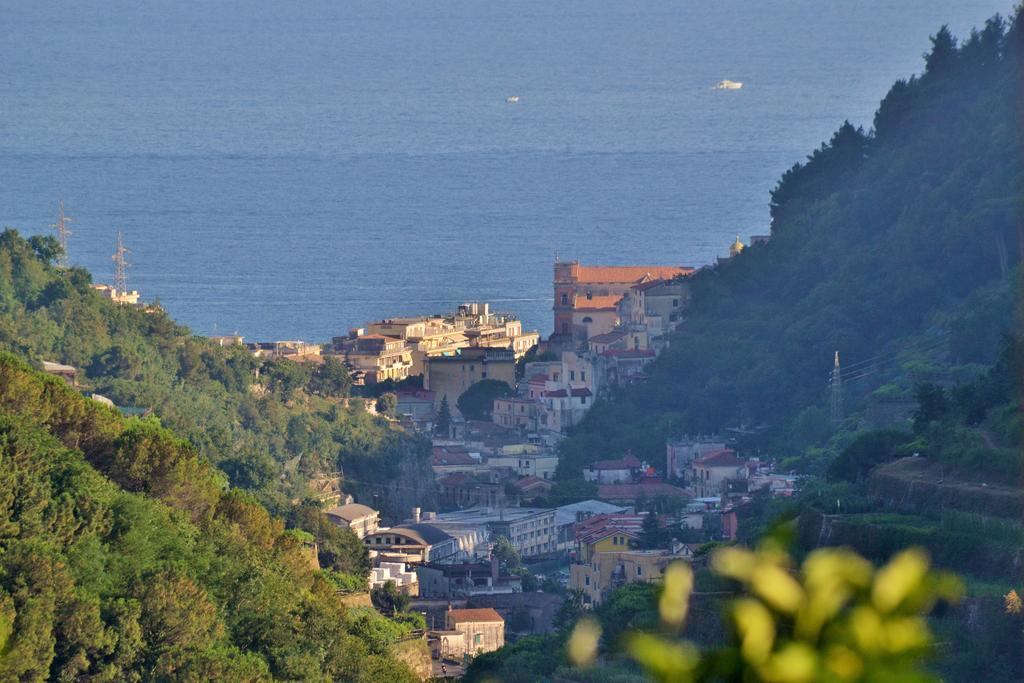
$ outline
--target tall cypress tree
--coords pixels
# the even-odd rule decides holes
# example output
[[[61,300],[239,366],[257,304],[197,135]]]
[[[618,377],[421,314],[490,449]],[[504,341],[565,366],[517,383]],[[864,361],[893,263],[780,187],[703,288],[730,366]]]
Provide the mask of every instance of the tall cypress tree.
[[[451,427],[451,416],[449,403],[446,395],[444,395],[441,403],[435,428],[435,432],[446,436],[450,435]]]

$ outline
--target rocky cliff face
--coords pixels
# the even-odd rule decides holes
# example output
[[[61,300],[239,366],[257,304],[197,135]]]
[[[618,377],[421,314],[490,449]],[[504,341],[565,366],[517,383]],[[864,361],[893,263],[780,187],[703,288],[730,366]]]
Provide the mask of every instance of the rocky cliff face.
[[[364,460],[357,463],[344,464],[343,487],[345,491],[354,495],[356,501],[370,506],[380,511],[382,524],[391,526],[400,523],[409,518],[413,507],[418,507],[425,511],[437,510],[438,492],[435,477],[430,464],[430,441],[420,437],[402,438],[387,457],[375,462]]]

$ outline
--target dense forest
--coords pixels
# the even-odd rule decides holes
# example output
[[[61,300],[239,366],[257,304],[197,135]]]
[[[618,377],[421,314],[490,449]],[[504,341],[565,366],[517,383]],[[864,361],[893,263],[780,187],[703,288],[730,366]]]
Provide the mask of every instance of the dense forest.
[[[364,411],[361,400],[344,406],[352,383],[343,365],[333,358],[316,367],[283,360],[257,360],[242,346],[221,347],[177,324],[158,306],[146,309],[112,304],[92,290],[90,273],[80,268],[60,269],[55,266],[59,248],[55,239],[38,236],[25,239],[12,229],[0,234],[0,347],[36,362],[45,359],[77,367],[83,386],[112,400],[116,405],[152,409],[162,422],[190,441],[204,457],[225,472],[231,484],[254,492],[261,502],[280,516],[288,516],[291,502],[305,497],[308,477],[343,470],[346,488],[389,512],[407,512],[409,492],[405,490],[400,504],[385,486],[407,474],[412,481],[427,482],[429,444]],[[419,495],[429,497],[433,493],[426,487]]]
[[[754,447],[783,457],[816,453],[801,465],[819,472],[861,426],[859,418],[871,401],[897,394],[910,399],[917,381],[935,375],[969,382],[995,362],[1003,334],[1014,331],[1016,298],[1022,249],[1021,100],[1020,80],[1024,27],[1019,13],[1009,22],[995,16],[960,45],[944,26],[933,38],[922,75],[896,83],[881,102],[869,132],[844,123],[827,143],[785,173],[771,194],[772,240],[748,248],[729,262],[697,272],[690,280],[694,298],[685,320],[651,370],[649,381],[596,404],[577,433],[564,443],[560,479],[574,479],[586,462],[632,450],[653,464],[663,464],[665,438],[735,429]],[[829,410],[829,376],[837,349],[842,362],[844,421],[837,444]]]
[[[417,680],[408,669],[388,656],[390,645],[422,623],[422,619],[388,620],[370,608],[343,608],[336,592],[366,571],[366,555],[358,541],[331,566],[318,568],[313,534],[287,529],[247,492],[227,487],[226,476],[199,456],[195,447],[150,419],[124,419],[114,410],[79,394],[62,380],[43,375],[6,352],[0,361],[0,680],[194,681],[329,680]]]

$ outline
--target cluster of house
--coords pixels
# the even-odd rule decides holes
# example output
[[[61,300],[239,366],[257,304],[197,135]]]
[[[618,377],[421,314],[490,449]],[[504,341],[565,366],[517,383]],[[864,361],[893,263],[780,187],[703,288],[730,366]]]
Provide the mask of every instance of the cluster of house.
[[[483,379],[500,379],[515,384],[515,362],[539,342],[539,332],[524,331],[520,320],[510,314],[492,312],[486,303],[461,304],[453,314],[383,319],[349,331],[348,336],[332,339],[332,352],[344,358],[356,384],[374,384],[390,380],[397,382],[422,374],[424,388],[440,396],[447,395],[452,403],[472,384]]]
[[[677,542],[663,549],[637,549],[639,535],[648,507],[672,511],[657,517],[660,527],[703,531],[703,538],[735,538],[737,527],[735,510],[760,488],[781,496],[793,495],[796,477],[773,472],[768,461],[741,458],[724,441],[704,438],[676,440],[666,444],[665,475],[630,454],[618,459],[597,461],[584,469],[584,478],[597,485],[597,499],[556,507],[542,505],[552,487],[558,456],[543,445],[525,443],[509,444],[493,433],[475,434],[476,441],[447,441],[435,443],[430,459],[440,492],[440,512],[423,512],[417,507],[404,523],[382,528],[376,510],[353,503],[332,508],[327,514],[337,525],[350,528],[362,539],[375,563],[371,583],[378,586],[390,581],[410,595],[447,599],[520,592],[523,579],[501,567],[492,552],[496,539],[505,538],[524,560],[573,560],[568,585],[584,592],[595,605],[623,581],[657,580],[668,562],[689,557],[694,548]]]

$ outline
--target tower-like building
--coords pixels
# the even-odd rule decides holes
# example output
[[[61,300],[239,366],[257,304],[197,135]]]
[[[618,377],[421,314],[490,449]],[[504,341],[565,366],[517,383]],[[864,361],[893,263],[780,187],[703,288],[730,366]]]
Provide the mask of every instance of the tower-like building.
[[[577,261],[565,262],[556,260],[554,264],[554,334],[565,337],[576,335],[582,329],[584,338],[592,331],[591,326],[602,331],[609,327],[614,327],[618,317],[617,305],[634,285],[655,280],[668,280],[693,273],[694,268],[679,266],[583,266]]]

